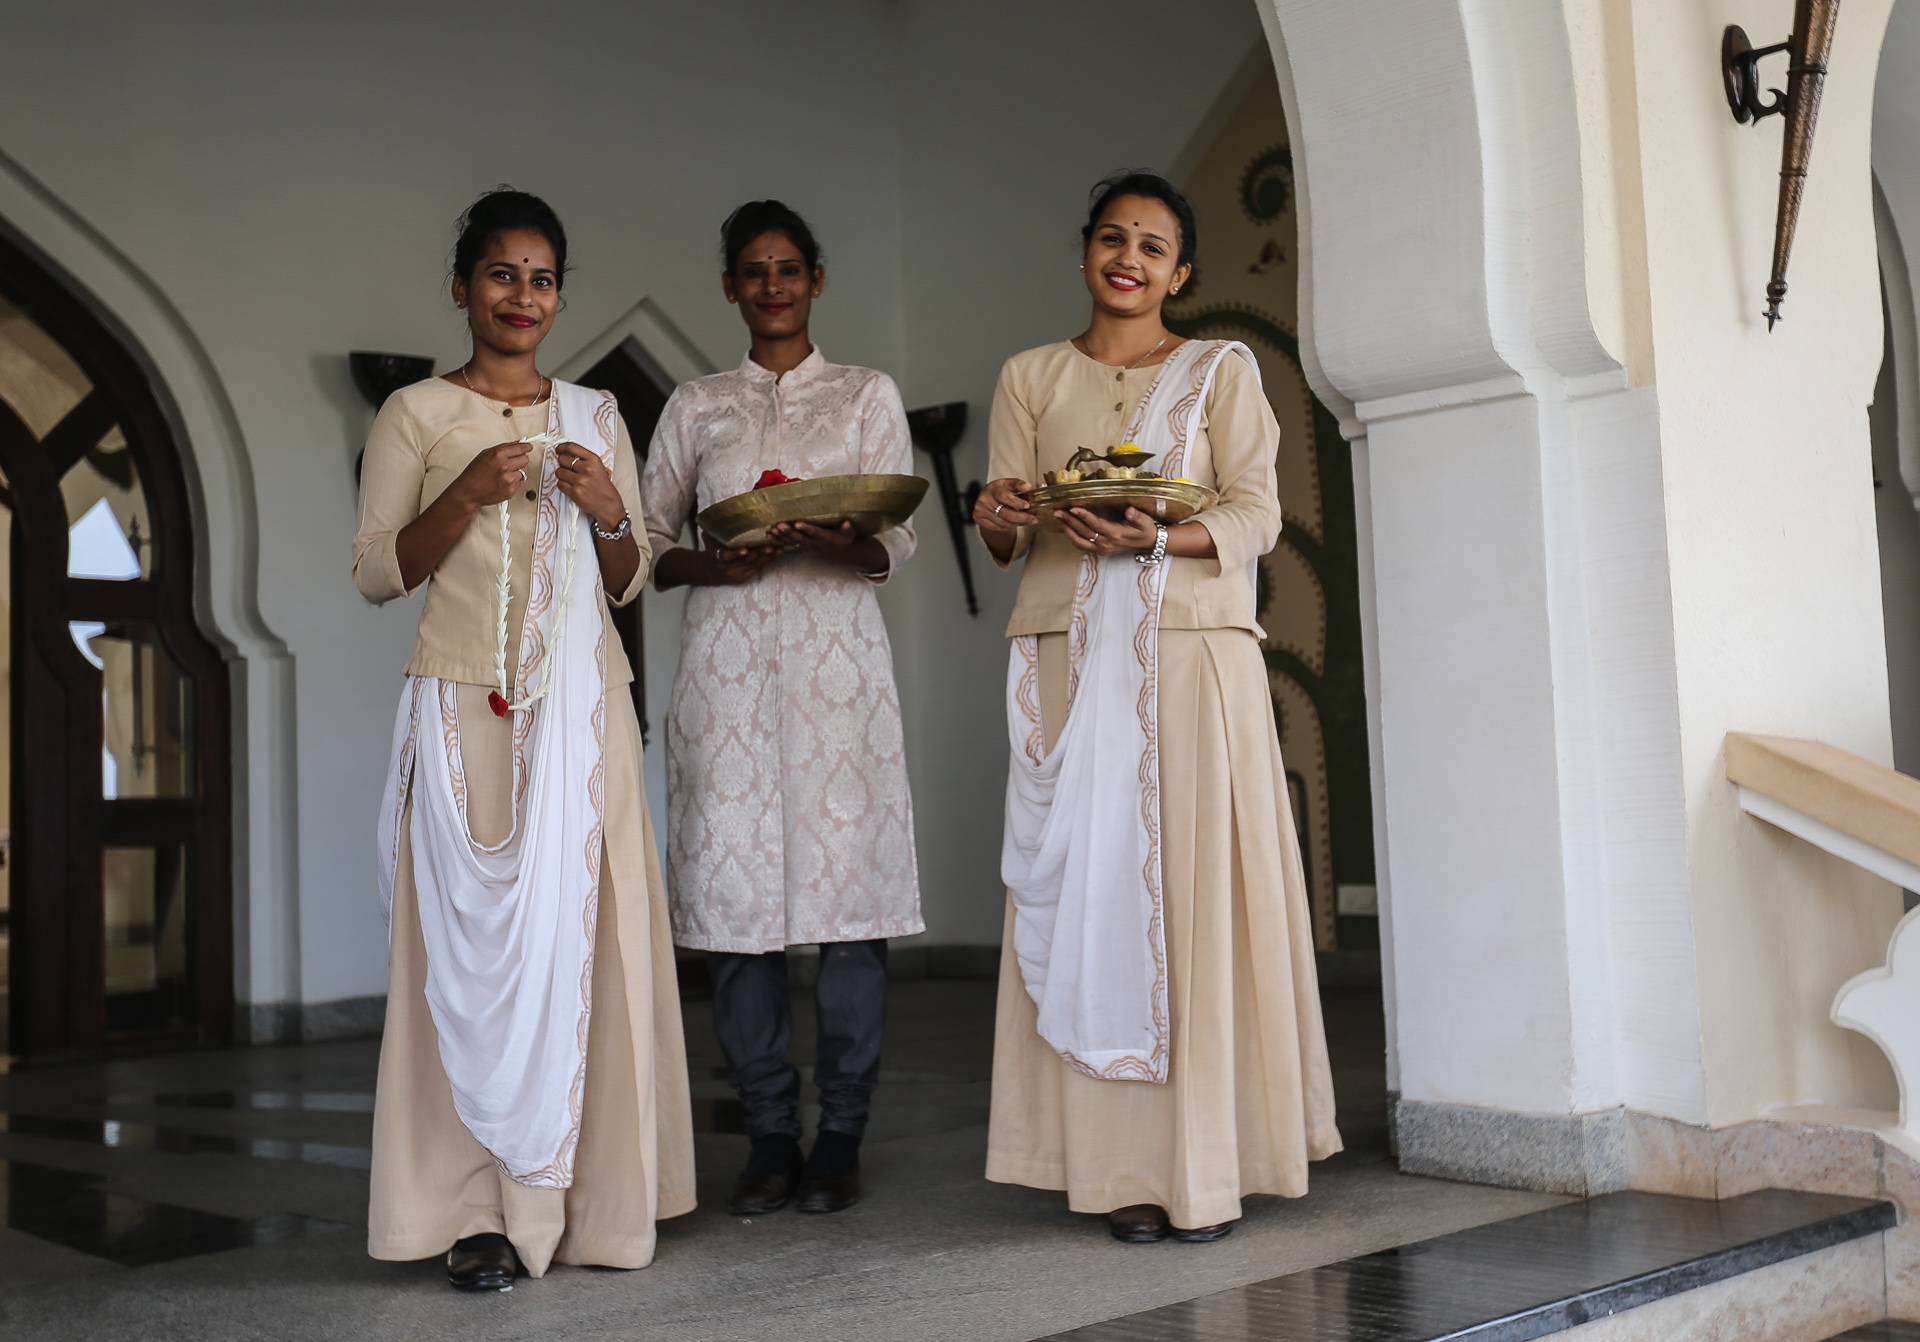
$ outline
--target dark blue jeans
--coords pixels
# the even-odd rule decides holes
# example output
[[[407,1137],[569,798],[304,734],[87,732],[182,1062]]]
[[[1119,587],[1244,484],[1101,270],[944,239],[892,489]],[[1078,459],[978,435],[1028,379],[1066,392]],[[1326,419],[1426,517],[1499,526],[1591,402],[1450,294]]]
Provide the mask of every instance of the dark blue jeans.
[[[708,952],[708,964],[714,987],[716,1031],[729,1065],[728,1080],[742,1098],[747,1134],[754,1138],[783,1133],[799,1139],[799,1071],[786,1059],[792,1026],[786,954],[779,950],[762,954]],[[863,1137],[878,1076],[885,1011],[887,940],[823,944],[816,988],[817,1044],[814,1079],[822,1097],[821,1129]]]

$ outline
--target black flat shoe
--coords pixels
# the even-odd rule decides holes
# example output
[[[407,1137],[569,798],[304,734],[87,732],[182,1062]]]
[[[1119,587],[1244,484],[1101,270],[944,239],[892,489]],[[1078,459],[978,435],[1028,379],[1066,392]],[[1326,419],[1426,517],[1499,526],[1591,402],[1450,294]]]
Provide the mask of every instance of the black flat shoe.
[[[857,1202],[861,1194],[858,1157],[860,1138],[832,1130],[823,1130],[817,1135],[800,1184],[796,1210],[805,1213],[829,1213],[844,1210]]]
[[[1118,1209],[1108,1214],[1109,1230],[1115,1238],[1126,1243],[1151,1243],[1166,1240],[1171,1232],[1167,1212],[1157,1205],[1139,1204]]]
[[[798,1143],[791,1136],[777,1135],[755,1139],[749,1163],[736,1182],[728,1207],[729,1214],[743,1216],[769,1214],[782,1208],[791,1200],[802,1175],[802,1162]]]
[[[1231,1221],[1210,1226],[1187,1229],[1176,1227],[1171,1228],[1171,1237],[1177,1241],[1193,1243],[1208,1243],[1217,1241],[1226,1237],[1232,1232],[1235,1223]]]
[[[454,1289],[477,1292],[509,1292],[522,1266],[512,1245],[504,1234],[485,1233],[460,1239],[449,1252],[447,1262],[449,1283]]]

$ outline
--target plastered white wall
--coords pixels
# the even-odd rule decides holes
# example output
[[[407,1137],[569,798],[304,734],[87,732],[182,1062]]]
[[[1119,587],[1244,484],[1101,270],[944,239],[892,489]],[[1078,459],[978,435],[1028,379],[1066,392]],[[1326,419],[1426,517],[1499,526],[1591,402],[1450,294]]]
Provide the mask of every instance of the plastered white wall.
[[[1885,657],[1867,415],[1882,343],[1869,159],[1873,82],[1889,0],[1849,5],[1838,28],[1780,327],[1769,335],[1761,315],[1770,259],[1780,154],[1779,119],[1743,128],[1728,115],[1714,53],[1722,26],[1739,21],[1759,45],[1791,29],[1791,3],[1705,0],[1687,6],[1635,3],[1633,13],[1655,378],[1658,388],[1707,1113],[1715,1125],[1745,1120],[1769,1103],[1816,1098],[1829,1104],[1891,1106],[1892,1078],[1876,1049],[1828,1023],[1823,1005],[1850,975],[1877,962],[1901,904],[1890,885],[1742,816],[1724,776],[1724,734],[1733,729],[1817,738],[1891,764]]]
[[[503,3],[143,6],[110,0],[91,6],[24,5],[8,11],[9,78],[0,89],[0,148],[173,308],[226,400],[253,480],[260,620],[289,650],[296,718],[284,760],[257,750],[252,768],[285,768],[294,813],[270,823],[299,835],[288,873],[256,862],[256,883],[279,883],[298,926],[254,938],[253,959],[283,953],[288,963],[243,997],[324,1001],[384,991],[385,938],[374,893],[372,826],[403,664],[419,612],[411,602],[369,609],[347,581],[354,503],[351,463],[372,416],[348,380],[344,354],[355,347],[432,355],[443,370],[465,356],[462,329],[444,296],[453,216],[480,191],[503,181],[547,195],[569,226],[574,266],[548,361],[554,365],[647,295],[721,368],[738,362],[744,333],[718,292],[717,224],[742,199],[779,195],[810,218],[828,251],[829,285],[814,326],[828,357],[894,374],[911,406],[967,398],[978,426],[959,455],[963,479],[980,474],[992,380],[1006,355],[1080,329],[1073,246],[1086,185],[1112,167],[1170,162],[1259,34],[1244,0],[1208,0],[1182,8],[1182,42],[1156,54],[1155,96],[1130,114],[1097,107],[1113,76],[1101,33],[1160,22],[1140,0],[1093,20],[1084,8],[838,0],[805,8],[748,0],[694,6],[561,1],[537,14]],[[932,508],[921,517],[921,557],[883,593],[901,680],[931,940],[992,943],[999,938],[998,831],[1005,762],[1000,689],[1011,582],[979,563],[984,613],[967,619],[944,526]],[[673,668],[656,656],[647,669],[657,744]],[[652,644],[668,645],[677,601],[649,596]]]

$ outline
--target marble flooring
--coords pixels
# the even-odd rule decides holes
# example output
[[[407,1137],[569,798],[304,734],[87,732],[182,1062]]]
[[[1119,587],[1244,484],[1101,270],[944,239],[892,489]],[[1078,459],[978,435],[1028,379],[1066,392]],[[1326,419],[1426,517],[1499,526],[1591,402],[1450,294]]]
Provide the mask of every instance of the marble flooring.
[[[721,1203],[746,1150],[703,1000],[684,1003],[698,1132],[701,1209],[662,1225],[656,1264],[639,1272],[560,1268],[503,1296],[471,1297],[447,1291],[439,1263],[379,1264],[364,1256],[366,1169],[376,1045],[372,1041],[211,1051],[0,1075],[0,1338],[159,1342],[175,1339],[614,1339],[702,1342],[776,1336],[787,1342],[909,1342],[924,1338],[1022,1342],[1559,1205],[1560,1198],[1401,1176],[1387,1156],[1378,992],[1336,988],[1325,993],[1346,1151],[1315,1168],[1312,1191],[1299,1201],[1251,1197],[1234,1235],[1216,1245],[1118,1245],[1098,1218],[1068,1212],[1059,1194],[985,1183],[983,1163],[994,985],[978,981],[921,978],[894,984],[884,1074],[863,1159],[867,1198],[839,1216],[727,1217]],[[796,1058],[810,1056],[811,998],[796,992]]]

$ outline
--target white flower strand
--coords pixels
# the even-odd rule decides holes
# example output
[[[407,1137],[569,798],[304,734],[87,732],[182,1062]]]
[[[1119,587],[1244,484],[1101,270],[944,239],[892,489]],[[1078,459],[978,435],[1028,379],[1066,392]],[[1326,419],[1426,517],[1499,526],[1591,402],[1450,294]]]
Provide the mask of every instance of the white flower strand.
[[[547,643],[534,688],[527,698],[517,703],[511,702],[506,667],[506,650],[508,639],[508,612],[511,596],[511,527],[508,500],[498,504],[501,545],[501,566],[496,582],[496,641],[494,662],[500,697],[513,712],[528,708],[548,694],[553,656],[564,627],[564,617],[574,577],[578,544],[579,507],[570,499],[566,499],[564,510],[567,540],[562,580]],[[550,432],[520,440],[549,452],[565,439],[559,432]]]

